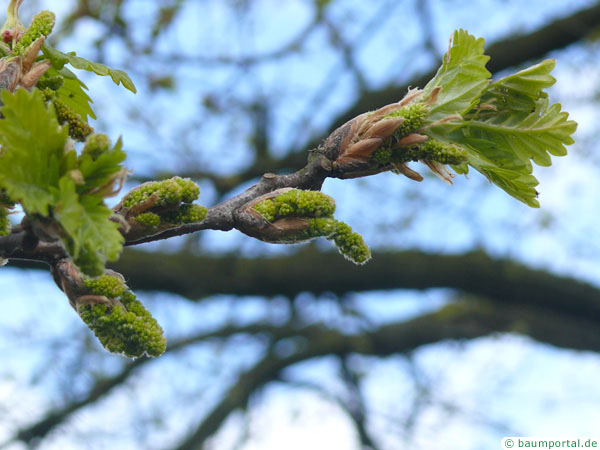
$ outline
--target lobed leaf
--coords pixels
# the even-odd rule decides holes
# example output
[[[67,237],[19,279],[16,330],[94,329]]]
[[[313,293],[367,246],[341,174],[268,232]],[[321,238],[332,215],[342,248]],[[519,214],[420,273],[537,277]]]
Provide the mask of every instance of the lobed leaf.
[[[64,53],[51,47],[44,45],[42,50],[47,59],[51,60],[53,67],[57,70],[61,70],[68,62],[73,68],[89,71],[101,76],[110,76],[114,83],[118,85],[122,84],[127,89],[134,93],[138,92],[137,91],[134,84],[128,75],[124,71],[116,69],[112,69],[103,64],[92,62],[84,58],[77,56],[75,52]]]
[[[0,185],[5,188],[10,198],[20,202],[27,213],[38,213],[48,217],[49,207],[53,204],[58,181],[68,168],[63,162],[68,135],[66,127],[59,126],[54,110],[46,106],[40,92],[36,90],[30,92],[19,88],[13,95],[6,90],[2,92],[2,114],[5,118],[0,121],[0,142],[2,149],[0,156]]]
[[[123,237],[118,230],[119,225],[110,220],[113,213],[102,201],[107,192],[93,190],[111,183],[116,174],[123,171],[120,164],[125,158],[120,141],[111,149],[101,154],[94,160],[87,154],[78,159],[75,150],[65,151],[68,140],[67,128],[59,126],[54,109],[47,107],[40,91],[36,89],[31,92],[19,88],[13,95],[7,91],[2,92],[3,105],[1,112],[4,117],[0,122],[0,185],[11,199],[20,202],[27,214],[38,214],[61,225],[61,229],[52,233],[60,238],[77,265],[87,274],[96,274],[103,271],[105,260],[116,260],[122,248]],[[81,184],[79,193],[74,178]]]
[[[538,99],[548,96],[543,90],[552,86],[556,81],[554,77],[550,75],[555,66],[555,60],[549,59],[492,83],[482,96],[481,103],[487,106],[500,110],[521,111],[529,113],[535,109],[535,104]]]
[[[485,66],[490,57],[485,55],[483,50],[484,42],[482,38],[477,39],[464,30],[456,30],[453,35],[450,48],[444,57],[443,63],[434,77],[424,88],[424,95],[430,94],[437,88],[442,88],[431,107],[428,123],[433,123],[449,115],[466,113],[477,103],[481,93],[487,88],[490,75]]]
[[[490,75],[484,67],[488,57],[483,54],[483,40],[474,38],[462,29],[454,33],[451,46],[438,73],[425,88],[425,94],[431,94],[435,88],[441,88],[437,98],[433,97],[431,111],[423,133],[432,138],[462,147],[467,151],[467,162],[454,167],[457,173],[468,173],[468,165],[482,173],[492,182],[514,197],[533,207],[539,206],[536,196],[537,179],[532,175],[532,161],[541,166],[551,166],[551,155],[564,156],[567,152],[565,146],[574,142],[571,136],[577,128],[576,122],[569,120],[567,112],[562,112],[560,104],[550,105],[545,90],[556,82],[550,74],[555,65],[555,60],[547,60],[493,82],[488,79]]]
[[[66,176],[59,181],[59,188],[58,201],[54,210],[54,216],[68,234],[62,241],[77,265],[80,256],[87,262],[89,258],[95,256],[100,259],[103,267],[104,260],[115,261],[119,257],[124,239],[118,230],[119,224],[109,220],[114,213],[99,198],[92,196],[78,196],[74,182],[70,177]],[[85,273],[92,275],[97,275],[86,270],[82,267]]]
[[[83,189],[88,190],[95,188],[99,188],[104,186],[112,181],[115,175],[123,171],[121,164],[125,159],[126,155],[122,149],[122,141],[120,138],[113,148],[104,152],[94,159],[92,155],[84,154],[79,158],[79,169],[84,179],[84,183]]]

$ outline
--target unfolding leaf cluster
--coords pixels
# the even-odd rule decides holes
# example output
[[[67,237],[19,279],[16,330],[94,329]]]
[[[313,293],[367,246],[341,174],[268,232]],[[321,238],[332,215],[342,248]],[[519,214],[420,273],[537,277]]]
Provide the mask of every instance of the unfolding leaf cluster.
[[[562,156],[567,154],[566,146],[574,142],[571,136],[577,128],[576,122],[568,119],[568,113],[561,111],[561,104],[551,104],[545,90],[556,82],[550,74],[555,65],[555,60],[547,60],[494,82],[490,80],[490,73],[484,67],[489,58],[483,52],[483,39],[477,39],[462,29],[454,33],[450,49],[436,75],[424,89],[424,95],[432,93],[436,88],[440,88],[426,123],[428,127],[423,133],[439,140],[459,145],[467,150],[467,162],[453,168],[459,173],[467,173],[470,165],[512,196],[533,207],[539,206],[535,187],[539,183],[532,173],[532,161],[541,166],[551,166],[551,156]]]
[[[30,92],[20,88],[13,95],[7,91],[2,92],[2,114],[5,118],[0,121],[0,187],[4,189],[11,200],[20,203],[29,219],[46,233],[48,239],[60,239],[78,266],[87,274],[96,275],[103,272],[105,260],[113,261],[118,258],[123,241],[118,224],[110,220],[113,213],[104,203],[104,198],[113,194],[125,171],[121,165],[125,157],[120,141],[113,147],[107,148],[95,158],[84,151],[80,156],[70,144],[66,127],[59,126],[54,109],[46,104],[41,93],[37,90]]]

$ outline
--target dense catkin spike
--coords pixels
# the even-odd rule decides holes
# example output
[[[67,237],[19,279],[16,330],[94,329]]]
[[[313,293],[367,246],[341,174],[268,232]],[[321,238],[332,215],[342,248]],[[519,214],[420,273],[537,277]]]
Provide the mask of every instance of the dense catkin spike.
[[[443,164],[447,164],[456,165],[465,162],[467,158],[467,151],[459,146],[432,139],[429,139],[425,142],[411,147],[394,149],[390,161],[398,163],[413,161],[434,161]]]
[[[253,207],[253,209],[262,215],[267,221],[271,222],[279,218],[290,216],[299,217],[322,217],[332,215],[335,211],[335,201],[327,195],[317,191],[308,191],[293,189],[271,199],[264,200]]]
[[[130,192],[123,200],[123,207],[127,208],[131,208],[144,202],[151,197],[156,196],[156,201],[151,205],[154,207],[177,207],[181,202],[190,203],[199,197],[199,188],[192,180],[175,177],[170,179],[157,182],[149,182]]]
[[[371,258],[371,252],[361,236],[357,233],[353,232],[351,227],[345,223],[336,220],[332,218],[316,218],[311,220],[308,234],[312,237],[317,237],[322,236],[333,241],[342,255],[356,264],[363,264]]]
[[[40,91],[45,101],[48,102],[53,100],[56,98],[56,94],[54,90],[53,90],[48,87],[43,88],[39,87]]]
[[[364,264],[372,257],[369,249],[362,237],[357,233],[353,232],[351,227],[345,223],[341,222],[338,222],[336,230],[328,239],[333,240],[340,253],[348,259],[356,264]]]
[[[68,124],[69,128],[69,135],[74,139],[82,142],[85,141],[88,136],[94,132],[93,128],[82,119],[80,115],[69,109],[63,102],[56,98],[55,97],[52,101],[54,105],[59,123],[64,124]]]
[[[126,287],[122,279],[117,276],[106,274],[100,276],[95,278],[88,278],[84,280],[85,286],[95,295],[106,296],[104,297],[116,299],[125,293]]]
[[[375,151],[371,157],[371,160],[376,162],[379,164],[386,164],[390,162],[392,155],[392,151],[389,146],[385,146]]]
[[[79,315],[94,333],[102,344],[108,351],[135,358],[147,355],[156,357],[161,355],[166,350],[166,341],[164,337],[162,328],[136,297],[134,293],[128,290],[122,279],[113,275],[105,274],[96,278],[83,281],[93,296],[105,297],[105,301],[83,302],[77,307]]]
[[[293,243],[305,241],[322,236],[333,241],[340,252],[348,259],[357,264],[364,264],[370,257],[370,251],[360,235],[354,232],[347,224],[337,221],[333,216],[335,209],[335,201],[327,195],[317,191],[309,191],[290,189],[280,194],[262,201],[253,206],[252,209],[261,215],[270,224],[260,229],[259,238],[268,242],[281,243]]]
[[[161,222],[161,217],[157,214],[150,212],[145,212],[135,216],[135,221],[146,227],[155,228],[159,226]]]
[[[159,214],[160,223],[177,225],[178,224],[186,224],[200,222],[206,217],[207,209],[199,205],[186,203],[181,205],[180,207],[172,211],[168,211]],[[136,220],[140,221],[141,214],[136,216]]]
[[[198,198],[200,191],[198,185],[188,178],[175,177],[171,179],[180,186],[181,190],[181,201],[184,203],[191,203]]]
[[[389,117],[395,117],[400,116],[405,119],[401,125],[397,129],[394,135],[399,139],[419,129],[423,124],[429,113],[429,108],[425,105],[421,103],[415,103],[400,109],[390,114]]]
[[[16,55],[22,55],[31,44],[39,38],[43,36],[46,37],[51,33],[55,23],[55,13],[46,10],[39,13],[34,17],[30,26],[21,37],[14,47],[13,52]]]

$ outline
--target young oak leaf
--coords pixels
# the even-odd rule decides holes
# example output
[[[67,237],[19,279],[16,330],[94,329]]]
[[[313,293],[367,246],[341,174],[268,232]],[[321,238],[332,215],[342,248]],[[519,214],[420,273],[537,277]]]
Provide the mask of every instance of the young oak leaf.
[[[80,156],[79,161],[79,168],[84,180],[84,185],[78,188],[79,191],[94,192],[95,189],[99,189],[112,182],[114,178],[125,171],[121,165],[127,156],[122,149],[122,141],[120,137],[116,144],[110,149],[108,149],[97,156],[85,153]]]
[[[64,152],[68,137],[66,127],[59,126],[54,110],[46,106],[42,94],[37,90],[30,92],[19,88],[13,95],[5,90],[2,94],[3,107],[1,111],[4,117],[0,122],[0,142],[2,149],[0,156],[0,184],[10,198],[20,202],[27,214],[37,214],[54,220],[59,223],[64,231],[59,236],[69,253],[86,274],[94,275],[103,271],[105,260],[112,261],[117,259],[122,248],[123,238],[118,229],[119,225],[109,219],[114,214],[102,201],[102,196],[79,194],[70,172],[77,167],[78,161],[73,150]],[[124,156],[119,142],[114,148],[94,161],[79,161],[83,167],[85,188],[101,187],[118,170],[122,170],[119,165]]]
[[[77,56],[75,52],[64,53],[51,47],[44,45],[42,51],[45,57],[51,61],[54,68],[58,70],[62,69],[65,64],[69,63],[73,68],[89,71],[101,76],[110,76],[114,83],[118,85],[122,84],[127,89],[134,93],[138,92],[137,91],[134,84],[128,75],[124,71],[116,69],[112,69],[103,64],[92,62],[84,58]]]
[[[59,126],[54,109],[47,107],[40,92],[36,90],[29,92],[23,89],[19,89],[13,94],[5,90],[2,94],[3,106],[1,110],[4,119],[0,120],[0,142],[2,149],[0,156],[0,184],[7,192],[10,198],[20,202],[27,213],[38,213],[48,217],[49,207],[55,202],[55,189],[58,185],[58,180],[68,168],[64,163],[66,142],[68,137],[67,128]]]
[[[551,86],[557,81],[554,77],[550,75],[555,66],[556,62],[552,59],[548,59],[516,73],[505,77],[490,84],[482,96],[480,103],[486,108],[492,108],[499,110],[522,111],[526,113],[532,112],[535,108],[535,103],[538,99],[548,95],[543,91]]]
[[[67,250],[84,273],[94,276],[103,272],[105,260],[114,261],[119,257],[124,239],[118,230],[119,224],[109,220],[114,213],[97,197],[89,195],[78,196],[75,183],[68,175],[59,180],[58,202],[54,209],[54,216],[68,235],[62,239]]]
[[[435,101],[432,105],[427,122],[433,123],[447,116],[466,113],[476,104],[482,92],[487,88],[489,79],[491,75],[485,66],[489,58],[483,51],[484,42],[482,38],[477,39],[464,30],[456,30],[453,35],[450,48],[444,57],[443,63],[433,79],[428,83],[424,89],[425,96],[433,93],[435,89],[440,89]]]
[[[555,64],[553,60],[547,60],[494,82],[489,81],[489,74],[484,66],[488,59],[483,53],[483,39],[477,39],[460,29],[454,33],[451,46],[439,71],[426,87],[423,93],[431,95],[435,88],[439,90],[436,96],[432,96],[431,111],[422,133],[429,137],[465,148],[468,161],[458,166],[453,166],[457,173],[468,173],[468,166],[473,167],[509,194],[532,207],[539,207],[535,186],[539,183],[532,173],[532,161],[541,166],[551,166],[551,155],[562,156],[567,153],[565,146],[574,142],[571,136],[577,128],[576,122],[569,120],[567,112],[562,112],[560,104],[550,105],[544,90],[554,84],[555,80],[550,74]]]

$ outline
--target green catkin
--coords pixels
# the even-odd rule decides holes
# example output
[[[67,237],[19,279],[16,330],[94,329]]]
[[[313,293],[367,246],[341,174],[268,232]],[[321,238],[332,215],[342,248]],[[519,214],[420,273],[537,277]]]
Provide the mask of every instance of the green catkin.
[[[171,224],[175,225],[180,224],[186,224],[200,222],[206,217],[207,209],[199,205],[193,204],[183,204],[176,210],[163,212],[159,214],[160,223]],[[139,222],[139,215],[135,217]]]
[[[429,108],[425,105],[421,103],[415,103],[395,111],[386,117],[397,117],[399,116],[404,117],[404,121],[398,128],[394,134],[395,137],[399,139],[421,128],[429,114]]]
[[[334,242],[339,251],[348,259],[357,264],[363,264],[371,258],[370,251],[360,235],[353,232],[350,226],[333,218],[335,210],[335,201],[330,197],[318,191],[306,191],[293,189],[276,197],[262,201],[252,208],[270,223],[285,217],[295,217],[307,219],[307,226],[304,230],[296,231],[291,235],[281,238],[280,243],[293,243],[308,240],[319,237],[324,237]]]
[[[450,164],[454,165],[464,163],[467,159],[467,154],[466,150],[456,145],[452,145],[447,143],[430,138],[425,142],[421,144],[417,147],[398,151],[399,155],[402,156],[404,161],[428,160],[435,161],[445,164]]]
[[[184,203],[191,203],[197,199],[199,195],[200,191],[198,186],[193,182],[189,179],[186,179],[178,177],[171,178],[178,184],[181,189],[181,201]]]
[[[154,213],[150,212],[146,212],[140,214],[135,217],[135,220],[139,223],[147,227],[151,228],[155,228],[159,226],[161,222],[160,216]]]
[[[363,264],[371,258],[371,252],[361,236],[357,233],[353,232],[351,227],[345,223],[336,220],[332,218],[317,218],[311,220],[307,236],[316,237],[322,236],[333,241],[342,255],[356,264]]]
[[[272,222],[277,219],[288,216],[301,217],[322,217],[332,215],[335,211],[335,201],[330,197],[318,191],[308,191],[293,189],[272,199],[265,200],[254,206],[254,210],[260,213],[267,221]]]
[[[166,341],[164,337],[162,328],[137,298],[134,293],[128,290],[120,278],[106,274],[98,278],[85,280],[86,285],[92,294],[106,297],[118,301],[112,305],[101,303],[91,305],[87,304],[78,308],[79,315],[94,333],[105,348],[110,352],[122,354],[128,357],[140,357],[146,355],[155,357],[161,355],[166,350]]]
[[[14,55],[22,55],[30,45],[42,36],[46,37],[51,33],[55,23],[55,15],[53,12],[45,10],[35,15],[30,26],[21,37],[14,47],[13,52]]]
[[[145,201],[153,195],[158,194],[158,198],[156,202],[153,206],[162,207],[177,206],[180,202],[189,203],[197,199],[199,192],[198,186],[192,180],[175,177],[170,179],[157,182],[146,183],[139,188],[129,193],[123,201],[124,208],[130,208]]]
[[[106,274],[100,276],[95,278],[88,278],[84,280],[85,286],[95,295],[104,296],[108,298],[118,298],[125,292],[126,288],[123,281],[119,277]]]
[[[81,142],[85,141],[88,136],[94,132],[93,128],[82,119],[80,115],[74,112],[69,108],[60,100],[55,97],[52,101],[54,105],[58,121],[61,124],[68,124],[69,130],[69,135],[74,139]]]

